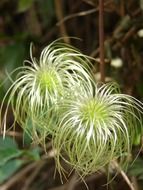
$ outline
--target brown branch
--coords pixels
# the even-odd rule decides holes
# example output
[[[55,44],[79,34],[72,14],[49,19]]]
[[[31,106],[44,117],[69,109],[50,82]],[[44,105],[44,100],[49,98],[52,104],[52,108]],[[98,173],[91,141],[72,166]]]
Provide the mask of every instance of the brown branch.
[[[28,190],[30,186],[30,185],[34,180],[44,165],[45,163],[46,162],[42,160],[41,162],[40,160],[39,164],[38,162],[36,168],[35,169],[32,173],[31,176],[28,177],[24,185],[21,189],[22,190]]]
[[[99,9],[99,7],[97,7],[92,9],[91,9],[79,12],[68,15],[58,21],[56,25],[58,26],[62,24],[62,23],[67,21],[76,17],[82,17],[87,15],[92,14],[98,11]],[[109,5],[111,2],[112,4],[112,0],[110,0],[104,3],[104,7]]]
[[[24,176],[30,171],[34,171],[35,170],[34,174],[32,174],[30,179],[26,182],[26,186],[28,187],[33,179],[36,177],[37,173],[45,163],[45,161],[44,156],[40,157],[42,158],[42,160],[36,161],[32,163],[29,164],[22,169],[13,176],[7,181],[4,184],[0,185],[0,190],[7,190]],[[55,150],[54,153],[53,152],[53,151],[49,151],[47,154],[47,158],[48,160],[54,157],[55,155]]]
[[[33,170],[33,168],[37,166],[37,162],[33,162],[35,163],[32,163],[28,165],[20,171],[17,173],[10,179],[4,184],[0,186],[0,190],[7,190],[15,183],[19,180],[27,173],[32,170]]]
[[[86,187],[88,189],[86,184],[92,181],[94,181],[98,180],[104,176],[104,173],[100,172],[102,173],[96,173],[85,178],[84,181],[82,180],[78,180],[78,176],[76,175],[72,176],[70,180],[72,180],[60,186],[51,188],[52,189],[46,189],[49,190],[67,190],[71,189],[69,190],[73,189],[72,190],[77,188],[79,184],[80,185],[83,184],[83,182]]]
[[[122,47],[124,44],[124,42],[125,44],[127,40],[135,34],[136,30],[137,30],[135,26],[133,26],[133,27],[129,29],[127,33],[124,33],[126,34],[122,37],[123,38],[119,40],[121,41],[117,41],[117,42],[114,46],[113,44],[113,48],[112,46],[113,50],[117,50],[117,49]]]
[[[123,0],[121,0],[120,5],[120,13],[121,17],[124,17],[125,15],[125,1]]]
[[[116,161],[113,162],[113,163],[117,170],[122,176],[125,181],[131,190],[136,190],[132,183],[129,179],[125,172],[124,172]]]
[[[99,40],[100,56],[100,68],[101,80],[104,84],[105,80],[105,69],[104,54],[104,0],[99,0]]]
[[[76,173],[75,173],[72,177],[67,186],[67,189],[70,190],[74,190],[75,187],[78,181],[78,179],[77,181],[78,177]]]
[[[68,20],[76,17],[80,17],[95,13],[96,12],[98,11],[98,8],[94,8],[89,10],[88,10],[75,13],[69,15],[64,17],[63,19],[59,20],[59,23],[58,21],[57,26],[61,25],[63,23]]]
[[[55,0],[55,6],[57,19],[58,21],[63,20],[63,14],[62,5],[62,1],[60,0]],[[61,36],[65,38],[62,39],[67,43],[70,43],[70,38],[68,38],[68,36],[66,28],[64,23],[62,23],[59,25]]]

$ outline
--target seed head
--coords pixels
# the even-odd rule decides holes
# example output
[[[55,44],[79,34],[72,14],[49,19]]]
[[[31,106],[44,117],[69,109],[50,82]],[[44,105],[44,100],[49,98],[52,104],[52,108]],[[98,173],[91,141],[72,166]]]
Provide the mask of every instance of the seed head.
[[[61,159],[62,159],[69,164],[81,175],[86,176],[84,175],[90,174],[100,169],[114,160],[118,160],[119,164],[125,166],[129,157],[134,141],[138,134],[138,129],[142,130],[141,114],[143,110],[142,106],[141,108],[142,103],[130,96],[120,93],[118,86],[114,84],[107,84],[100,86],[96,85],[93,93],[88,93],[81,96],[79,95],[77,99],[70,101],[66,103],[66,109],[65,113],[60,117],[62,118],[57,129],[55,137],[53,141],[54,146],[57,151],[57,155],[56,160],[57,166],[60,171],[62,170]]]
[[[18,73],[17,78],[13,83],[9,89],[4,99],[8,96],[9,98],[8,103],[8,107],[11,103],[15,118],[15,119],[24,129],[27,122],[31,121],[33,125],[32,136],[36,133],[36,136],[45,134],[44,137],[50,131],[52,131],[50,127],[54,128],[56,118],[58,117],[58,111],[60,111],[60,105],[63,104],[64,99],[73,96],[77,96],[77,88],[79,92],[82,88],[81,93],[91,89],[92,85],[92,77],[89,71],[90,69],[90,62],[88,58],[77,50],[70,46],[57,41],[52,43],[44,49],[41,53],[39,61],[36,60],[32,55],[32,50],[31,53],[31,62],[27,60],[27,64],[20,68]],[[6,126],[7,107],[5,114],[4,125],[4,129]],[[1,110],[3,106],[3,102],[1,108]]]

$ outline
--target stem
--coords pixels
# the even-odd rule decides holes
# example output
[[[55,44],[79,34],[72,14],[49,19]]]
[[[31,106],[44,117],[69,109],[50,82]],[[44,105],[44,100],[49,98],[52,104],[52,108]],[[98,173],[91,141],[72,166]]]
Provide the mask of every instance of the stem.
[[[60,0],[55,0],[55,4],[57,19],[59,23],[61,20],[63,20],[63,14],[62,5],[62,1]],[[70,38],[69,40],[68,36],[65,24],[63,23],[62,22],[59,26],[60,32],[62,37],[65,37],[63,39],[66,43],[70,43]]]
[[[100,56],[100,68],[101,80],[104,84],[105,80],[105,69],[104,54],[104,0],[99,0],[99,40]]]
[[[131,190],[135,190],[135,189],[132,183],[129,179],[127,175],[126,174],[118,164],[115,160],[113,163],[114,165],[117,169],[117,171],[119,171],[125,181]]]
[[[36,167],[38,163],[39,162],[34,162],[28,165],[19,172],[17,173],[12,177],[5,183],[2,185],[0,185],[0,190],[7,190],[14,184],[18,181],[20,181],[24,175],[28,172],[33,170],[35,166]]]

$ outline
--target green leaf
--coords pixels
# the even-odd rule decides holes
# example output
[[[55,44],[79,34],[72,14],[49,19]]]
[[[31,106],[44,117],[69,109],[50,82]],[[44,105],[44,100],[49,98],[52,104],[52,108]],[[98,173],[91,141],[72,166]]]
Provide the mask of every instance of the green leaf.
[[[3,66],[9,73],[19,66],[21,66],[23,62],[25,55],[26,51],[25,49],[25,45],[21,43],[14,43],[9,45],[8,45],[0,49],[0,65],[3,69]]]
[[[143,160],[139,158],[137,159],[136,159],[134,163],[129,167],[129,175],[137,177],[139,179],[141,179],[143,176],[143,167],[141,167],[143,164]]]
[[[0,81],[1,83],[2,85],[0,85],[0,100],[2,100],[5,94],[11,83],[11,82],[6,75],[6,71],[10,74],[14,69],[22,65],[23,62],[25,58],[27,53],[26,50],[26,45],[23,43],[13,43],[0,48],[0,68],[2,72],[1,73]],[[16,73],[12,75],[12,78],[14,78],[14,77]],[[4,82],[3,85],[2,82],[3,82]],[[5,80],[6,79],[8,80]]]
[[[19,0],[18,8],[18,12],[24,12],[28,10],[32,5],[33,4],[33,0]]]
[[[22,165],[23,163],[23,161],[18,159],[14,159],[16,160],[11,160],[6,163],[5,164],[0,166],[0,183],[2,183],[15,173]]]
[[[22,153],[23,152],[19,150],[16,143],[12,138],[8,137],[7,136],[4,140],[1,136],[0,139],[0,166],[4,165],[6,162],[13,158],[19,157]]]
[[[25,123],[24,128],[23,135],[23,139],[24,145],[30,145],[32,141],[32,137],[31,139],[32,135],[32,133],[33,129],[32,131],[33,126],[32,121],[30,118],[28,118]]]
[[[7,148],[5,149],[0,149],[0,166],[1,166],[7,162],[9,160],[13,158],[19,157],[22,153],[23,152],[17,149],[11,148]]]
[[[12,148],[16,148],[17,150],[18,147],[14,139],[10,137],[6,136],[3,140],[3,137],[0,137],[0,149]]]
[[[40,149],[41,151],[40,147],[36,147],[33,149],[31,149],[27,151],[26,150],[24,154],[27,156],[29,156],[27,157],[31,160],[37,161],[40,160]]]

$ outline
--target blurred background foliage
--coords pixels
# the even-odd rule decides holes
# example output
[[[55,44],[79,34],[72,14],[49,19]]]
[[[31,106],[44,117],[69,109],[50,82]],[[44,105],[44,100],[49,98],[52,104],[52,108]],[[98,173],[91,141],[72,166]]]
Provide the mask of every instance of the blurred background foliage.
[[[81,50],[82,52],[95,58],[94,67],[95,79],[100,81],[99,60],[99,45],[98,0],[9,0],[0,0],[0,90],[0,103],[11,83],[10,77],[14,78],[16,73],[10,74],[13,70],[21,66],[24,60],[30,59],[29,52],[31,42],[34,43],[34,56],[38,57],[42,48],[58,38],[64,37],[63,41],[71,44]],[[104,0],[104,19],[105,43],[106,81],[117,81],[121,86],[123,92],[134,96],[143,102],[143,11],[143,0]],[[69,181],[62,185],[58,174],[54,175],[55,166],[50,141],[48,144],[48,152],[46,156],[43,148],[32,144],[27,134],[23,134],[20,128],[14,130],[8,130],[7,135],[4,141],[0,137],[0,189],[4,190],[8,189],[29,190],[34,190],[38,189],[42,190],[83,189],[87,187],[80,181],[77,182],[72,174]],[[141,146],[136,146],[132,156],[134,158],[138,150],[140,150],[139,158],[129,167],[128,175],[135,184],[135,190],[143,189],[143,154]],[[95,174],[85,179],[90,189],[105,189],[108,187],[102,185],[106,183],[106,174],[101,175]],[[130,189],[120,174],[109,185],[109,189]],[[12,111],[9,109],[9,117],[7,123],[9,128],[13,121]],[[139,140],[137,139],[135,144],[139,145],[141,137],[139,133]],[[79,40],[65,37],[72,37],[79,38]]]

